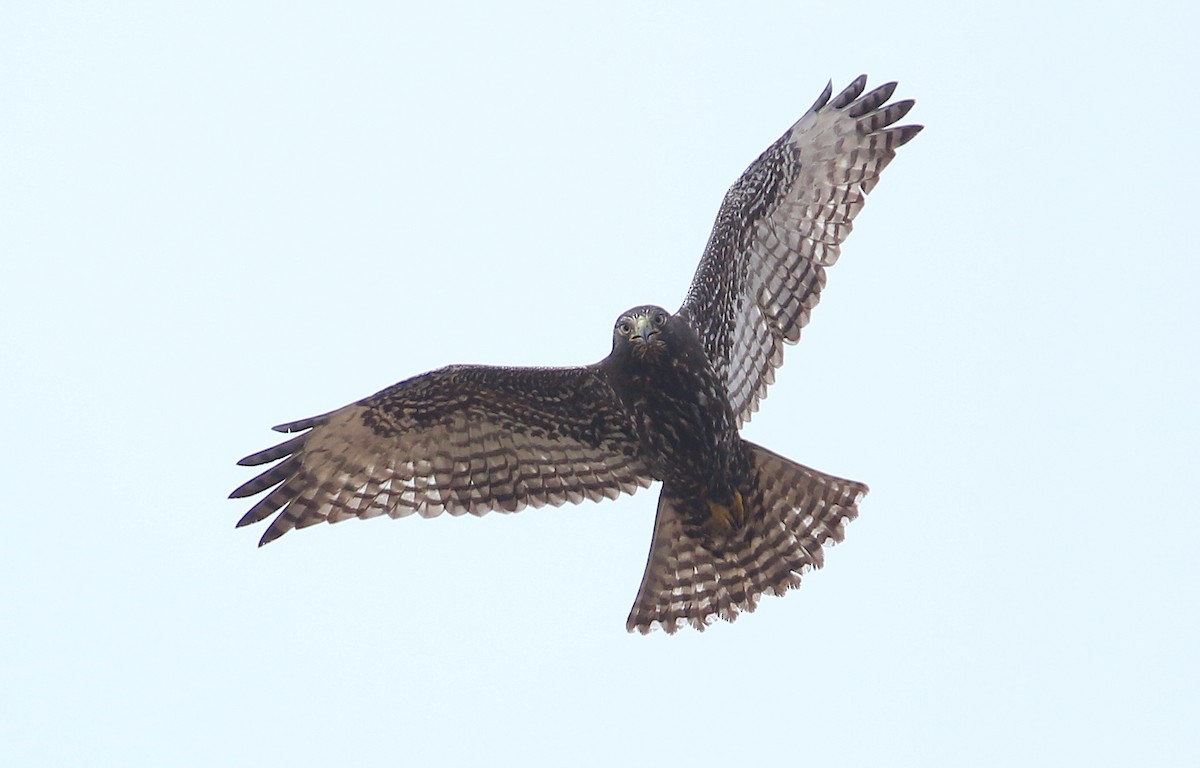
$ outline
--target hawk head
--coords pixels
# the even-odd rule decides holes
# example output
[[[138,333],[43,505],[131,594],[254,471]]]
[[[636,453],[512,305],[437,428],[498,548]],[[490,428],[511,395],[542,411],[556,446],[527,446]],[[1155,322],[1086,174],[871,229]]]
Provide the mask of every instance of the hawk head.
[[[652,305],[646,305],[626,311],[615,322],[613,336],[613,354],[628,354],[641,359],[662,357],[672,350],[675,333],[673,315],[660,307]]]

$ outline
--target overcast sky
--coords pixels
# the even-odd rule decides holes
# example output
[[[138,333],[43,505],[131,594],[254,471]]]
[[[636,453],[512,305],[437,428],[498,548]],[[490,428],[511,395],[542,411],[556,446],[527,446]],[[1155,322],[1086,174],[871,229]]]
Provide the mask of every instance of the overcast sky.
[[[664,3],[515,5],[7,2],[0,11],[0,385],[7,414],[0,447],[0,763],[7,765],[477,765],[1180,766],[1200,764],[1200,511],[1195,498],[1200,446],[1200,273],[1195,242],[1197,7],[1192,3]],[[613,318],[633,304],[681,302],[726,186],[832,82],[839,88],[863,71],[918,102],[909,119],[928,126],[892,163],[860,216],[817,311],[745,436],[799,461],[872,486],[845,541],[801,590],[703,634],[629,636],[624,627],[649,544],[657,488],[618,501],[471,519],[350,522],[304,530],[258,550],[259,529],[233,529],[248,503],[224,497],[253,473],[233,462],[277,439],[269,426],[326,411],[447,362],[572,365],[607,355]]]

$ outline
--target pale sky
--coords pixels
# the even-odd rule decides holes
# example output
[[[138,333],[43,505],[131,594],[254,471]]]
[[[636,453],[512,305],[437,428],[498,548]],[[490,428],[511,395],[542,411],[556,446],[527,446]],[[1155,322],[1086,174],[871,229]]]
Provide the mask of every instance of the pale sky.
[[[4,530],[0,538],[0,763],[6,766],[447,765],[1195,766],[1200,763],[1200,517],[1195,486],[1200,458],[1200,267],[1194,242],[1199,11],[1194,3],[679,3],[527,4],[11,3],[0,9],[0,384],[9,415],[0,448]],[[901,152],[867,202],[811,322],[745,436],[801,462],[872,486],[846,539],[800,590],[708,632],[630,636],[623,627],[648,552],[657,488],[612,502],[468,519],[354,521],[300,531],[258,550],[261,528],[234,530],[248,503],[224,497],[253,473],[233,462],[277,439],[269,426],[326,411],[448,362],[571,366],[604,357],[616,315],[637,303],[680,304],[727,185],[832,82],[839,89],[862,71],[918,102],[909,119],[927,129]]]

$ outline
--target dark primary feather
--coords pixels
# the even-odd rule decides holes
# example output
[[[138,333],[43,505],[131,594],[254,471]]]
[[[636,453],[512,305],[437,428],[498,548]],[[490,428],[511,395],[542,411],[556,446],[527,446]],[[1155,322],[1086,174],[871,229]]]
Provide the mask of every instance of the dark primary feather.
[[[723,379],[740,425],[749,419],[774,379],[774,369],[783,363],[783,344],[797,342],[825,283],[825,269],[836,261],[853,220],[898,147],[913,139],[922,126],[890,127],[913,107],[911,99],[883,106],[897,86],[889,82],[863,95],[867,78],[861,75],[833,99],[831,83],[803,117],[751,164],[726,195],[681,312],[698,332],[711,362]]]
[[[517,511],[528,505],[541,506],[615,497],[649,485],[652,479],[638,455],[629,423],[602,374],[594,367],[562,368],[508,368],[457,365],[417,376],[329,414],[282,425],[281,430],[309,430],[276,446],[246,457],[238,463],[253,466],[283,460],[235,490],[230,497],[248,497],[277,486],[245,514],[238,526],[251,524],[277,514],[260,543],[267,543],[294,528],[358,517],[452,514]]]

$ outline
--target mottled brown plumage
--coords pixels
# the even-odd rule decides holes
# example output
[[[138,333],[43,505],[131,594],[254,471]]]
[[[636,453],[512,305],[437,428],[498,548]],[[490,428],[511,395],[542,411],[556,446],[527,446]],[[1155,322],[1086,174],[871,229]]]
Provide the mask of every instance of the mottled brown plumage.
[[[409,379],[334,412],[275,428],[300,435],[240,461],[245,466],[279,462],[231,493],[238,498],[268,492],[239,520],[239,527],[274,516],[260,543],[270,542],[292,529],[357,517],[482,513],[617,497],[659,480],[663,483],[648,563],[626,627],[646,633],[657,625],[670,632],[686,624],[702,629],[715,618],[731,619],[755,608],[761,594],[781,594],[800,585],[800,575],[823,564],[823,546],[840,541],[867,486],[814,471],[742,439],[737,431],[757,407],[782,360],[782,345],[798,341],[852,222],[895,150],[918,133],[920,126],[890,127],[912,108],[911,100],[888,104],[894,82],[864,94],[865,76],[833,98],[830,86],[803,117],[753,163],[726,195],[686,300],[675,315],[651,304],[628,311],[616,320],[611,355],[594,365],[571,368],[448,367]]]

